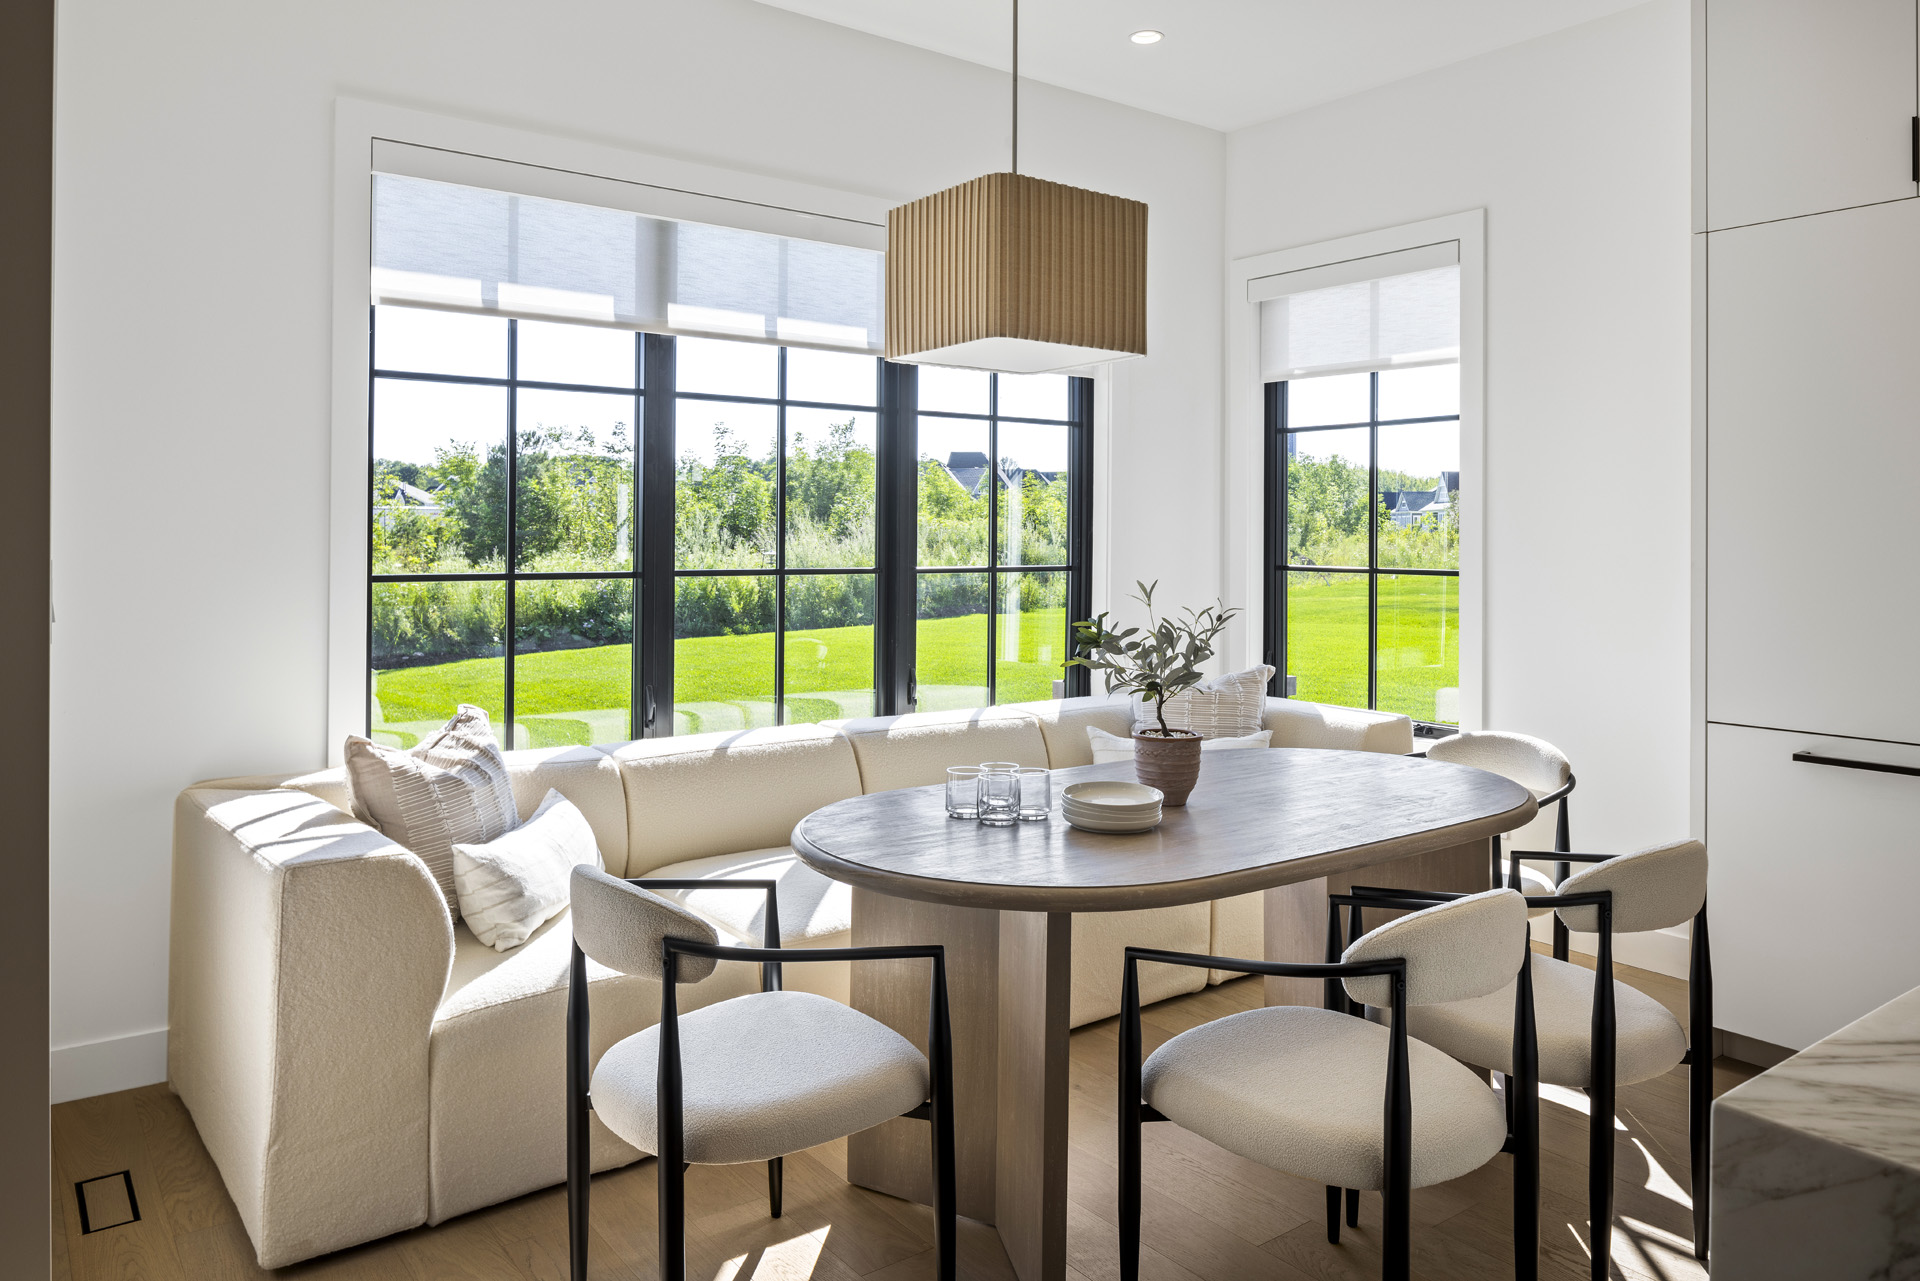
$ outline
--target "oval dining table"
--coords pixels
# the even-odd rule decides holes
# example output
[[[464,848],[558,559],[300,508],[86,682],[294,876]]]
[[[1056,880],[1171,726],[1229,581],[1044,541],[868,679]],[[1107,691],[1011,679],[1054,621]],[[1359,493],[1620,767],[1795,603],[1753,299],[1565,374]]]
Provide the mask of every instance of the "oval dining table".
[[[1160,826],[1139,835],[1096,834],[1071,828],[1056,810],[1048,820],[997,827],[946,817],[943,785],[885,791],[841,800],[811,813],[794,828],[791,845],[802,862],[852,887],[854,945],[939,944],[946,946],[953,1036],[958,1204],[961,1215],[994,1225],[1020,1281],[1058,1281],[1066,1272],[1068,1101],[1072,914],[1176,906],[1264,890],[1265,960],[1324,960],[1328,896],[1356,884],[1464,891],[1485,890],[1498,875],[1496,838],[1533,818],[1536,801],[1524,787],[1493,773],[1418,757],[1347,751],[1272,749],[1208,753],[1187,806],[1166,808]],[[856,1184],[923,1203],[932,1201],[927,1127],[897,1119],[850,1138],[847,1177]],[[927,981],[924,963],[876,962],[853,966],[851,1003],[925,1049]],[[1266,1004],[1320,1004],[1322,985],[1314,980],[1266,978]],[[1056,769],[1052,794],[1075,781],[1132,779],[1132,762]]]

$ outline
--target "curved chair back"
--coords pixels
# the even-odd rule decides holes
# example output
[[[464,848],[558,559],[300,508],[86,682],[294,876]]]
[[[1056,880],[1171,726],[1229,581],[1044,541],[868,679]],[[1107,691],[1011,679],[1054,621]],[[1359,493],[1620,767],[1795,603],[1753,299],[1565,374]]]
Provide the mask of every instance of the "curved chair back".
[[[570,884],[573,940],[589,958],[622,973],[661,980],[663,973],[663,942],[668,937],[717,945],[717,932],[703,918],[668,900],[587,864],[574,867]],[[680,983],[699,982],[714,971],[714,958],[682,955],[677,962],[677,977]]]
[[[1427,751],[1428,758],[1482,769],[1510,779],[1529,789],[1537,799],[1559,790],[1571,780],[1572,773],[1568,759],[1560,750],[1544,740],[1523,734],[1500,731],[1466,731],[1435,741]]]
[[[1404,957],[1408,1005],[1442,1003],[1470,999],[1500,990],[1513,981],[1526,956],[1528,944],[1527,908],[1524,897],[1512,889],[1497,889],[1456,899],[1397,918],[1359,938],[1346,949],[1341,960],[1348,963]],[[1383,976],[1344,979],[1348,996],[1364,1005],[1386,1008],[1390,1003],[1390,978]]]
[[[1612,928],[1616,934],[1662,929],[1688,922],[1704,907],[1707,887],[1707,853],[1704,845],[1695,839],[1654,847],[1593,864],[1559,884],[1558,893],[1568,895],[1608,891],[1612,893]],[[1598,932],[1599,908],[1592,906],[1558,908],[1561,917],[1571,931]]]

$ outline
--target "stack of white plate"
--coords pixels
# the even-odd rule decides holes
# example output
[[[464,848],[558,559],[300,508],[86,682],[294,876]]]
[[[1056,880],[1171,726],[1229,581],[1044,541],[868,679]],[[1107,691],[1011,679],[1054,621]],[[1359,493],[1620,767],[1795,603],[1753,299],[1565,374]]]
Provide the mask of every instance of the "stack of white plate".
[[[1136,783],[1112,781],[1072,783],[1063,789],[1061,805],[1063,815],[1071,826],[1091,832],[1110,833],[1128,833],[1144,831],[1157,826],[1162,818],[1163,795],[1159,790]]]

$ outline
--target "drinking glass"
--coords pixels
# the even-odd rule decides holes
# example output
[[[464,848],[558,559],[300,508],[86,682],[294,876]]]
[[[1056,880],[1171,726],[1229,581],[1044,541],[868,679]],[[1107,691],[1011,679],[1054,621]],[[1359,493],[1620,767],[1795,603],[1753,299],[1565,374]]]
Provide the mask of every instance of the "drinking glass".
[[[980,781],[985,771],[979,766],[957,766],[946,769],[946,808],[949,817],[957,819],[976,819],[979,813]]]
[[[979,767],[982,771],[1013,773],[1023,767],[1019,763],[1007,761],[991,761],[982,763]]]
[[[989,769],[979,775],[978,784],[979,795],[978,816],[980,823],[992,826],[1012,826],[1019,818],[1019,779],[1012,769],[1003,770]]]
[[[1018,817],[1021,822],[1045,821],[1049,818],[1051,810],[1051,771],[1045,768],[1033,767],[1020,767],[1015,772],[1018,788]]]

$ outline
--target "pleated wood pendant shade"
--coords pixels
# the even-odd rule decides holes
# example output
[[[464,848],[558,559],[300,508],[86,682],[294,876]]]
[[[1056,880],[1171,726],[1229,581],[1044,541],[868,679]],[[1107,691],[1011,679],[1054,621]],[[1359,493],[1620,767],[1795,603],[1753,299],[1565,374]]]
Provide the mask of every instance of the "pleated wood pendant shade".
[[[891,210],[886,270],[886,355],[889,360],[1021,373],[1049,372],[1146,354],[1146,204],[1015,173],[995,172]]]

